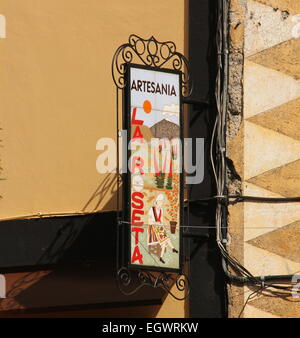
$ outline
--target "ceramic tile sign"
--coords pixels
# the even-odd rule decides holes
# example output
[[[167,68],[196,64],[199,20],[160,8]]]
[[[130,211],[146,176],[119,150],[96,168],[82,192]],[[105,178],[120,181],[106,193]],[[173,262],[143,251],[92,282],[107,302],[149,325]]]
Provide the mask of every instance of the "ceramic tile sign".
[[[128,160],[127,188],[125,194],[125,199],[127,218],[129,225],[129,265],[140,268],[146,268],[154,270],[180,270],[181,264],[181,235],[183,196],[181,167],[183,154],[181,145],[182,141],[181,90],[181,72],[164,69],[149,68],[130,64],[127,71],[127,90],[125,95],[128,144]]]

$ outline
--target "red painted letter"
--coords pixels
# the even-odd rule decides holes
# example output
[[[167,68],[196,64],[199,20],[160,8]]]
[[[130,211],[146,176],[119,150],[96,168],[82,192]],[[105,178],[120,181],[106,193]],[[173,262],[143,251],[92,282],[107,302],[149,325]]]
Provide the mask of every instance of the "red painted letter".
[[[134,173],[135,173],[135,172],[136,167],[139,171],[141,175],[142,174],[143,176],[144,172],[143,169],[142,169],[144,165],[144,160],[139,156],[133,156],[132,161],[131,172]]]
[[[132,228],[132,232],[135,232],[135,244],[136,246],[139,242],[139,238],[138,237],[140,232],[143,233],[144,231],[144,229],[142,228]]]
[[[136,209],[132,211],[132,216],[131,220],[132,224],[135,224],[136,226],[140,221],[141,223],[141,219],[140,216],[135,215],[137,214],[144,215],[144,211],[142,210],[138,210]],[[138,223],[136,224],[136,220]]]
[[[140,120],[136,120],[136,112],[137,108],[135,107],[134,109],[133,107],[132,120],[131,124],[134,125],[143,125],[143,122],[145,121]]]
[[[138,246],[135,246],[134,251],[133,253],[131,262],[134,263],[135,261],[139,261],[139,264],[143,264],[143,259],[142,261],[143,257],[142,254],[141,254]]]
[[[132,195],[132,205],[131,203],[132,208],[139,209],[143,209],[144,205],[144,203],[142,199],[144,198],[144,194],[140,192],[134,192]]]

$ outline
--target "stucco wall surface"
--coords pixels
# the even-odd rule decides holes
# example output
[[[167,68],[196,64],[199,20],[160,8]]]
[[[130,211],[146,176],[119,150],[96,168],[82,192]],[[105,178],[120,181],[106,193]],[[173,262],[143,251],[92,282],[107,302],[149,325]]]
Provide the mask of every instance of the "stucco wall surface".
[[[1,0],[0,5],[0,14],[6,18],[6,38],[0,38],[0,138],[1,142],[0,155],[1,162],[0,179],[0,219],[37,216],[46,214],[85,213],[112,210],[116,210],[116,182],[114,174],[102,174],[96,171],[96,160],[102,150],[96,150],[96,142],[103,137],[115,139],[116,135],[116,93],[111,73],[112,58],[117,48],[122,44],[128,42],[129,35],[134,33],[146,39],[154,35],[158,41],[175,41],[178,51],[184,53],[184,33],[185,0],[168,0],[142,3],[137,0],[42,0]]]

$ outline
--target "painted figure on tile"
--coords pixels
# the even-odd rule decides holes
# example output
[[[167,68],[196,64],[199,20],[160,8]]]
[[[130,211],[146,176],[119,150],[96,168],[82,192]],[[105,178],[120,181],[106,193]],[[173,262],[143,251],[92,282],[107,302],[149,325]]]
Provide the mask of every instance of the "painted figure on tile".
[[[150,246],[159,244],[161,249],[159,259],[162,263],[166,263],[163,259],[164,254],[167,247],[170,247],[174,253],[178,253],[171,242],[170,238],[167,233],[164,223],[163,219],[163,206],[165,198],[163,194],[159,194],[156,198],[154,205],[150,208],[148,216],[148,224],[149,222],[148,231],[148,245]]]

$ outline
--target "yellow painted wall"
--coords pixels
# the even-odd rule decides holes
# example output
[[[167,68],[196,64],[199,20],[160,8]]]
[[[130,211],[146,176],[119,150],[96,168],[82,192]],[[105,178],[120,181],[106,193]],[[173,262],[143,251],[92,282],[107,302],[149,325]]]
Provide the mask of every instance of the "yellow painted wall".
[[[0,120],[2,147],[0,151],[1,167],[0,196],[0,219],[31,217],[39,215],[90,212],[112,210],[116,209],[115,188],[115,175],[102,175],[96,172],[96,159],[100,152],[96,150],[96,141],[102,137],[115,138],[116,132],[115,107],[115,89],[111,74],[111,59],[118,46],[127,41],[130,34],[134,33],[144,38],[149,38],[152,34],[160,41],[172,40],[176,43],[178,51],[184,52],[185,18],[185,0],[142,1],[138,0],[1,0],[0,5],[0,14],[5,15],[7,24],[6,39],[0,39]],[[160,317],[171,316],[184,317],[184,302],[176,302],[167,297],[156,316]]]
[[[178,51],[184,52],[184,0],[145,1],[133,0],[2,0],[0,4],[0,14],[5,15],[7,24],[7,39],[0,39],[0,136],[2,143],[0,154],[2,171],[0,185],[0,219],[31,216],[41,214],[77,213],[116,209],[114,176],[99,174],[96,170],[96,159],[99,153],[96,149],[96,141],[102,137],[115,138],[116,131],[115,108],[115,89],[111,75],[111,62],[113,54],[119,45],[127,41],[129,35],[134,33],[147,39],[153,34],[159,41],[172,40],[176,42]],[[95,192],[97,196],[88,203]]]

